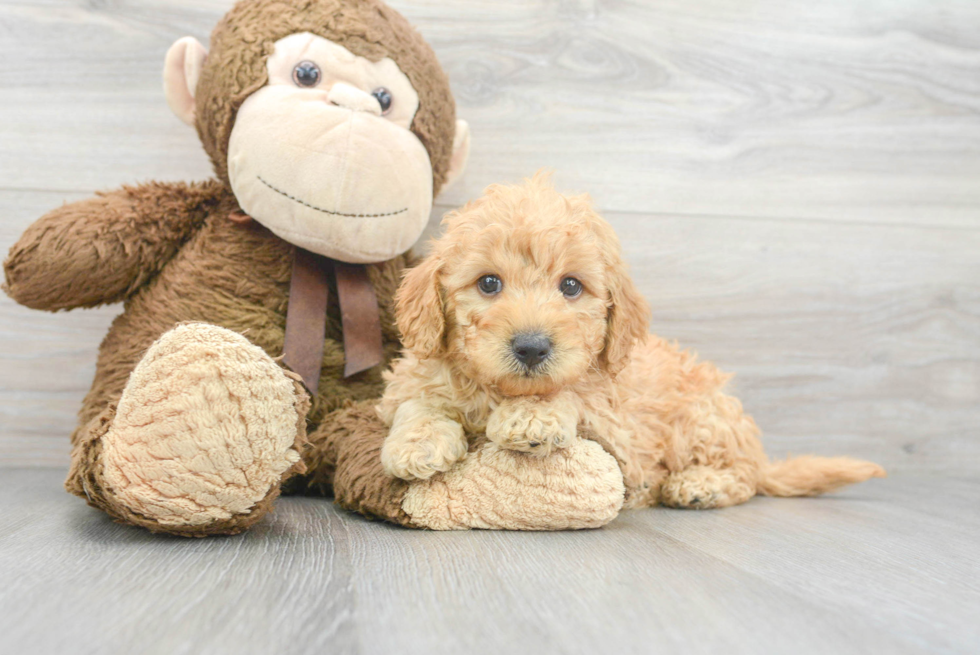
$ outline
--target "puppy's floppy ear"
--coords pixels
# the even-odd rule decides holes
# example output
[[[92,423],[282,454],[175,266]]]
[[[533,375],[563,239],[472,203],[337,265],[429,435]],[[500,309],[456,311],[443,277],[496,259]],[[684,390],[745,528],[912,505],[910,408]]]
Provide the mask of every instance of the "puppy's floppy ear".
[[[441,261],[437,255],[431,254],[416,266],[408,270],[396,294],[396,322],[402,337],[403,345],[422,359],[434,356],[443,350],[443,337],[445,329],[445,320],[439,280],[440,275]]]
[[[607,268],[609,300],[605,345],[601,357],[601,362],[610,375],[615,376],[627,365],[634,344],[648,335],[650,308],[648,303],[635,286],[629,275],[625,264],[618,253],[612,255],[612,260]]]

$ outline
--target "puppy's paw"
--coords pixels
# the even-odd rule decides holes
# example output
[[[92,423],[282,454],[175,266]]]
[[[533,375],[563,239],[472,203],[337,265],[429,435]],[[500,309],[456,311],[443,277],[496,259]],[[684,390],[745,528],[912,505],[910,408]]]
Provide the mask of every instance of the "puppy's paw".
[[[570,445],[576,436],[578,419],[576,414],[561,403],[549,402],[531,398],[515,398],[506,400],[491,413],[486,430],[487,438],[502,448],[525,452],[544,457],[556,450]]]
[[[447,418],[437,417],[417,422],[393,426],[391,431],[384,443],[381,455],[383,468],[390,475],[407,480],[418,479],[426,479],[438,472],[446,471],[467,453],[467,443],[461,424]]]
[[[745,502],[754,495],[755,491],[747,482],[741,479],[731,470],[720,470],[704,466],[693,466],[681,471],[670,474],[662,484],[660,502],[667,507],[690,509],[707,509],[725,507]]]

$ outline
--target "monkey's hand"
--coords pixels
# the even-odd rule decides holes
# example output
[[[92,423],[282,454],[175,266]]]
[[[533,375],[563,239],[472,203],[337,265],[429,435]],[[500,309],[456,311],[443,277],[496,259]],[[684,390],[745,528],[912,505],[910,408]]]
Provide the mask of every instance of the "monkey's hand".
[[[381,456],[383,469],[390,475],[407,480],[416,479],[427,479],[436,473],[449,470],[455,462],[463,458],[467,451],[468,444],[461,424],[447,416],[436,408],[430,407],[417,400],[410,400],[401,404],[395,414],[391,429],[383,445]]]
[[[578,420],[578,413],[573,403],[561,394],[551,399],[544,399],[533,397],[517,397],[505,399],[491,414],[488,421],[486,432],[488,439],[502,448],[526,452],[540,456],[545,456],[556,450],[570,445],[576,436]]]
[[[178,183],[150,183],[99,194],[95,197],[65,205],[47,214],[30,226],[10,251],[4,264],[5,280],[3,288],[15,301],[32,308],[52,311],[82,307],[92,307],[124,300],[160,271],[205,219],[221,197],[221,183],[213,181],[198,184]]]

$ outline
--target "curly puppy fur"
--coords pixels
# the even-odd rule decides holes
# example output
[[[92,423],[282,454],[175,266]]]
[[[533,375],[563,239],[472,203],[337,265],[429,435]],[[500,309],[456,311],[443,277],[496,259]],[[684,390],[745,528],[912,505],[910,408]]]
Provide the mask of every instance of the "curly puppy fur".
[[[490,186],[484,197],[445,217],[445,235],[435,242],[430,256],[408,273],[397,294],[396,317],[407,353],[393,365],[379,411],[391,430],[382,450],[382,463],[387,472],[403,479],[425,478],[446,470],[467,453],[467,435],[483,435],[502,448],[543,456],[572,444],[586,430],[607,439],[623,454],[627,507],[664,505],[694,508],[724,507],[744,502],[758,493],[781,496],[814,495],[885,473],[877,464],[845,458],[804,457],[770,464],[759,440],[759,430],[737,400],[722,391],[729,376],[648,332],[649,307],[629,277],[615,232],[593,209],[588,196],[563,197],[541,173],[519,186]],[[542,363],[529,367],[516,354],[515,335],[543,335],[551,346]],[[559,288],[568,276],[581,282],[582,293],[569,299]],[[503,282],[499,292],[487,295],[477,283],[490,274]]]

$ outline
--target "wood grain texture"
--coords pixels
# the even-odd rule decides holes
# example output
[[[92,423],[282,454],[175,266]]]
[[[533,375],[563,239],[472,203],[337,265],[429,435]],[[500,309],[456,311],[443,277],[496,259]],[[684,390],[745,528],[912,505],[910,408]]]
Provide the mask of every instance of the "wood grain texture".
[[[876,459],[893,469],[977,471],[980,464],[980,155],[980,4],[952,0],[830,0],[815,5],[804,0],[700,1],[417,0],[394,2],[430,40],[452,79],[461,112],[473,127],[474,149],[466,178],[444,196],[433,217],[478,193],[487,183],[520,179],[540,166],[553,166],[561,189],[590,192],[621,234],[640,287],[654,304],[654,329],[738,373],[735,387],[764,430],[771,452],[845,453]],[[30,223],[50,208],[100,189],[147,179],[202,179],[210,168],[193,132],[170,115],[162,96],[159,72],[165,48],[185,33],[204,39],[231,0],[1,0],[0,5],[0,249],[5,250]],[[77,406],[92,377],[96,347],[118,307],[48,316],[0,300],[0,464],[63,466]]]
[[[872,1],[830,0],[815,4],[804,0],[700,1],[419,0],[391,3],[409,16],[434,46],[452,80],[462,112],[473,125],[473,162],[464,182],[445,197],[453,205],[476,194],[488,183],[518,179],[544,165],[558,168],[563,185],[592,192],[604,208],[611,210],[978,226],[980,122],[980,4],[955,0]],[[209,169],[192,132],[170,115],[162,99],[158,71],[168,44],[186,33],[205,40],[216,19],[232,3],[151,0],[6,2],[0,8],[5,37],[0,46],[6,64],[0,71],[5,100],[0,109],[0,139],[6,145],[0,173],[5,188],[61,188],[82,191],[150,177],[181,179],[206,175]]]
[[[973,550],[980,531],[975,512],[964,522],[964,510],[980,502],[979,480],[906,475],[872,483],[823,499],[762,499],[722,511],[693,512],[656,509],[628,512],[602,530],[571,533],[438,533],[406,530],[352,516],[322,499],[282,499],[272,517],[241,537],[198,540],[160,537],[114,523],[60,490],[60,471],[0,470],[0,629],[0,652],[69,652],[216,653],[584,653],[891,653],[972,652],[979,640],[980,572]]]

